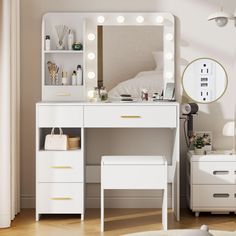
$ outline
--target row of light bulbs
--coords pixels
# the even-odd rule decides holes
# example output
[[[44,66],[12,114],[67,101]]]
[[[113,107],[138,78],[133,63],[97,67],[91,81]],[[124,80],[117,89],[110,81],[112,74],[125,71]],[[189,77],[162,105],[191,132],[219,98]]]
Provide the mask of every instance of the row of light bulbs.
[[[125,22],[125,17],[122,15],[119,16],[118,15],[116,19],[117,23],[121,24]],[[142,24],[144,21],[145,20],[143,16],[141,15],[140,15],[136,17],[136,22],[140,24]],[[101,24],[103,24],[104,23],[106,19],[105,17],[101,15],[102,16],[98,16],[97,18],[97,22]],[[156,19],[156,23],[161,24],[164,22],[164,17],[162,16],[157,16]]]
[[[122,24],[125,22],[125,17],[122,15],[118,16],[116,18],[117,23]],[[103,16],[101,15],[97,17],[97,21],[99,24],[103,24],[106,20],[107,19]],[[145,18],[141,15],[140,15],[136,17],[136,22],[140,24],[141,24],[144,22]],[[96,37],[94,33],[90,33],[86,36],[89,41],[93,41],[97,38]],[[168,41],[172,41],[174,38],[173,34],[169,33],[167,33],[164,38]],[[162,24],[164,21],[164,17],[162,16],[157,16],[156,19],[156,23],[158,24]],[[90,60],[94,60],[96,56],[95,54],[96,53],[90,52],[87,54],[87,58]],[[174,53],[168,52],[165,54],[165,58],[168,60],[172,60],[174,56],[173,54]],[[90,79],[94,79],[96,76],[95,72],[90,71],[89,73],[88,71],[87,77]],[[166,72],[165,76],[168,80],[169,79],[173,78],[173,73],[171,72]],[[88,91],[92,93],[94,91]]]

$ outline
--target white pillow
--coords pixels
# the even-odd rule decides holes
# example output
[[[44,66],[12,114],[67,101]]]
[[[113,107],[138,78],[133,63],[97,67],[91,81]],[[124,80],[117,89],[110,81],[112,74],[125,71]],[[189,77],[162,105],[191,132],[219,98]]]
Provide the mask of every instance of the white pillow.
[[[154,70],[163,70],[164,66],[163,53],[163,51],[155,51],[153,52],[152,53],[152,54],[154,58],[156,66],[156,69]]]

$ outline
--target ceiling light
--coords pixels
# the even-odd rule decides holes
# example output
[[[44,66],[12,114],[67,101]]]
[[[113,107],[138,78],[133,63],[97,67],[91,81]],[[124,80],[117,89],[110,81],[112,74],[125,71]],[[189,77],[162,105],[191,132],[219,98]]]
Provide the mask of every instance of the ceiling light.
[[[226,13],[223,9],[222,7],[221,10],[212,14],[208,17],[208,21],[215,20],[215,21],[217,25],[217,26],[221,27],[225,26],[228,22],[228,20],[233,18],[234,17],[230,14]]]

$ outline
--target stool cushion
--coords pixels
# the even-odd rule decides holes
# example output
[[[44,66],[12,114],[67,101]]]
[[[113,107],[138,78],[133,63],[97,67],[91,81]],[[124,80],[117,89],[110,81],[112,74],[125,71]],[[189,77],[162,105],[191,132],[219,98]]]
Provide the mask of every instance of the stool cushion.
[[[162,156],[102,156],[102,160],[101,161],[103,165],[165,165],[166,163],[166,158]]]

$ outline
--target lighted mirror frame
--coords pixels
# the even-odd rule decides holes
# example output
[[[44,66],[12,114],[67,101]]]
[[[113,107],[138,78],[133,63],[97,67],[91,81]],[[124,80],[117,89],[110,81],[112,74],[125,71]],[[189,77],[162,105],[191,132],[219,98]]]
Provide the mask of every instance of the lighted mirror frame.
[[[84,39],[85,64],[84,66],[85,70],[84,77],[86,85],[86,92],[88,99],[95,87],[97,87],[98,75],[98,60],[97,29],[98,26],[114,26],[118,25],[135,26],[154,26],[156,25],[163,26],[163,54],[164,66],[163,70],[164,90],[164,99],[165,97],[166,83],[175,83],[175,21],[174,16],[170,13],[155,12],[143,13],[145,12],[125,13],[118,12],[106,13],[101,12],[97,13],[91,13],[86,16],[85,23],[85,41]]]

